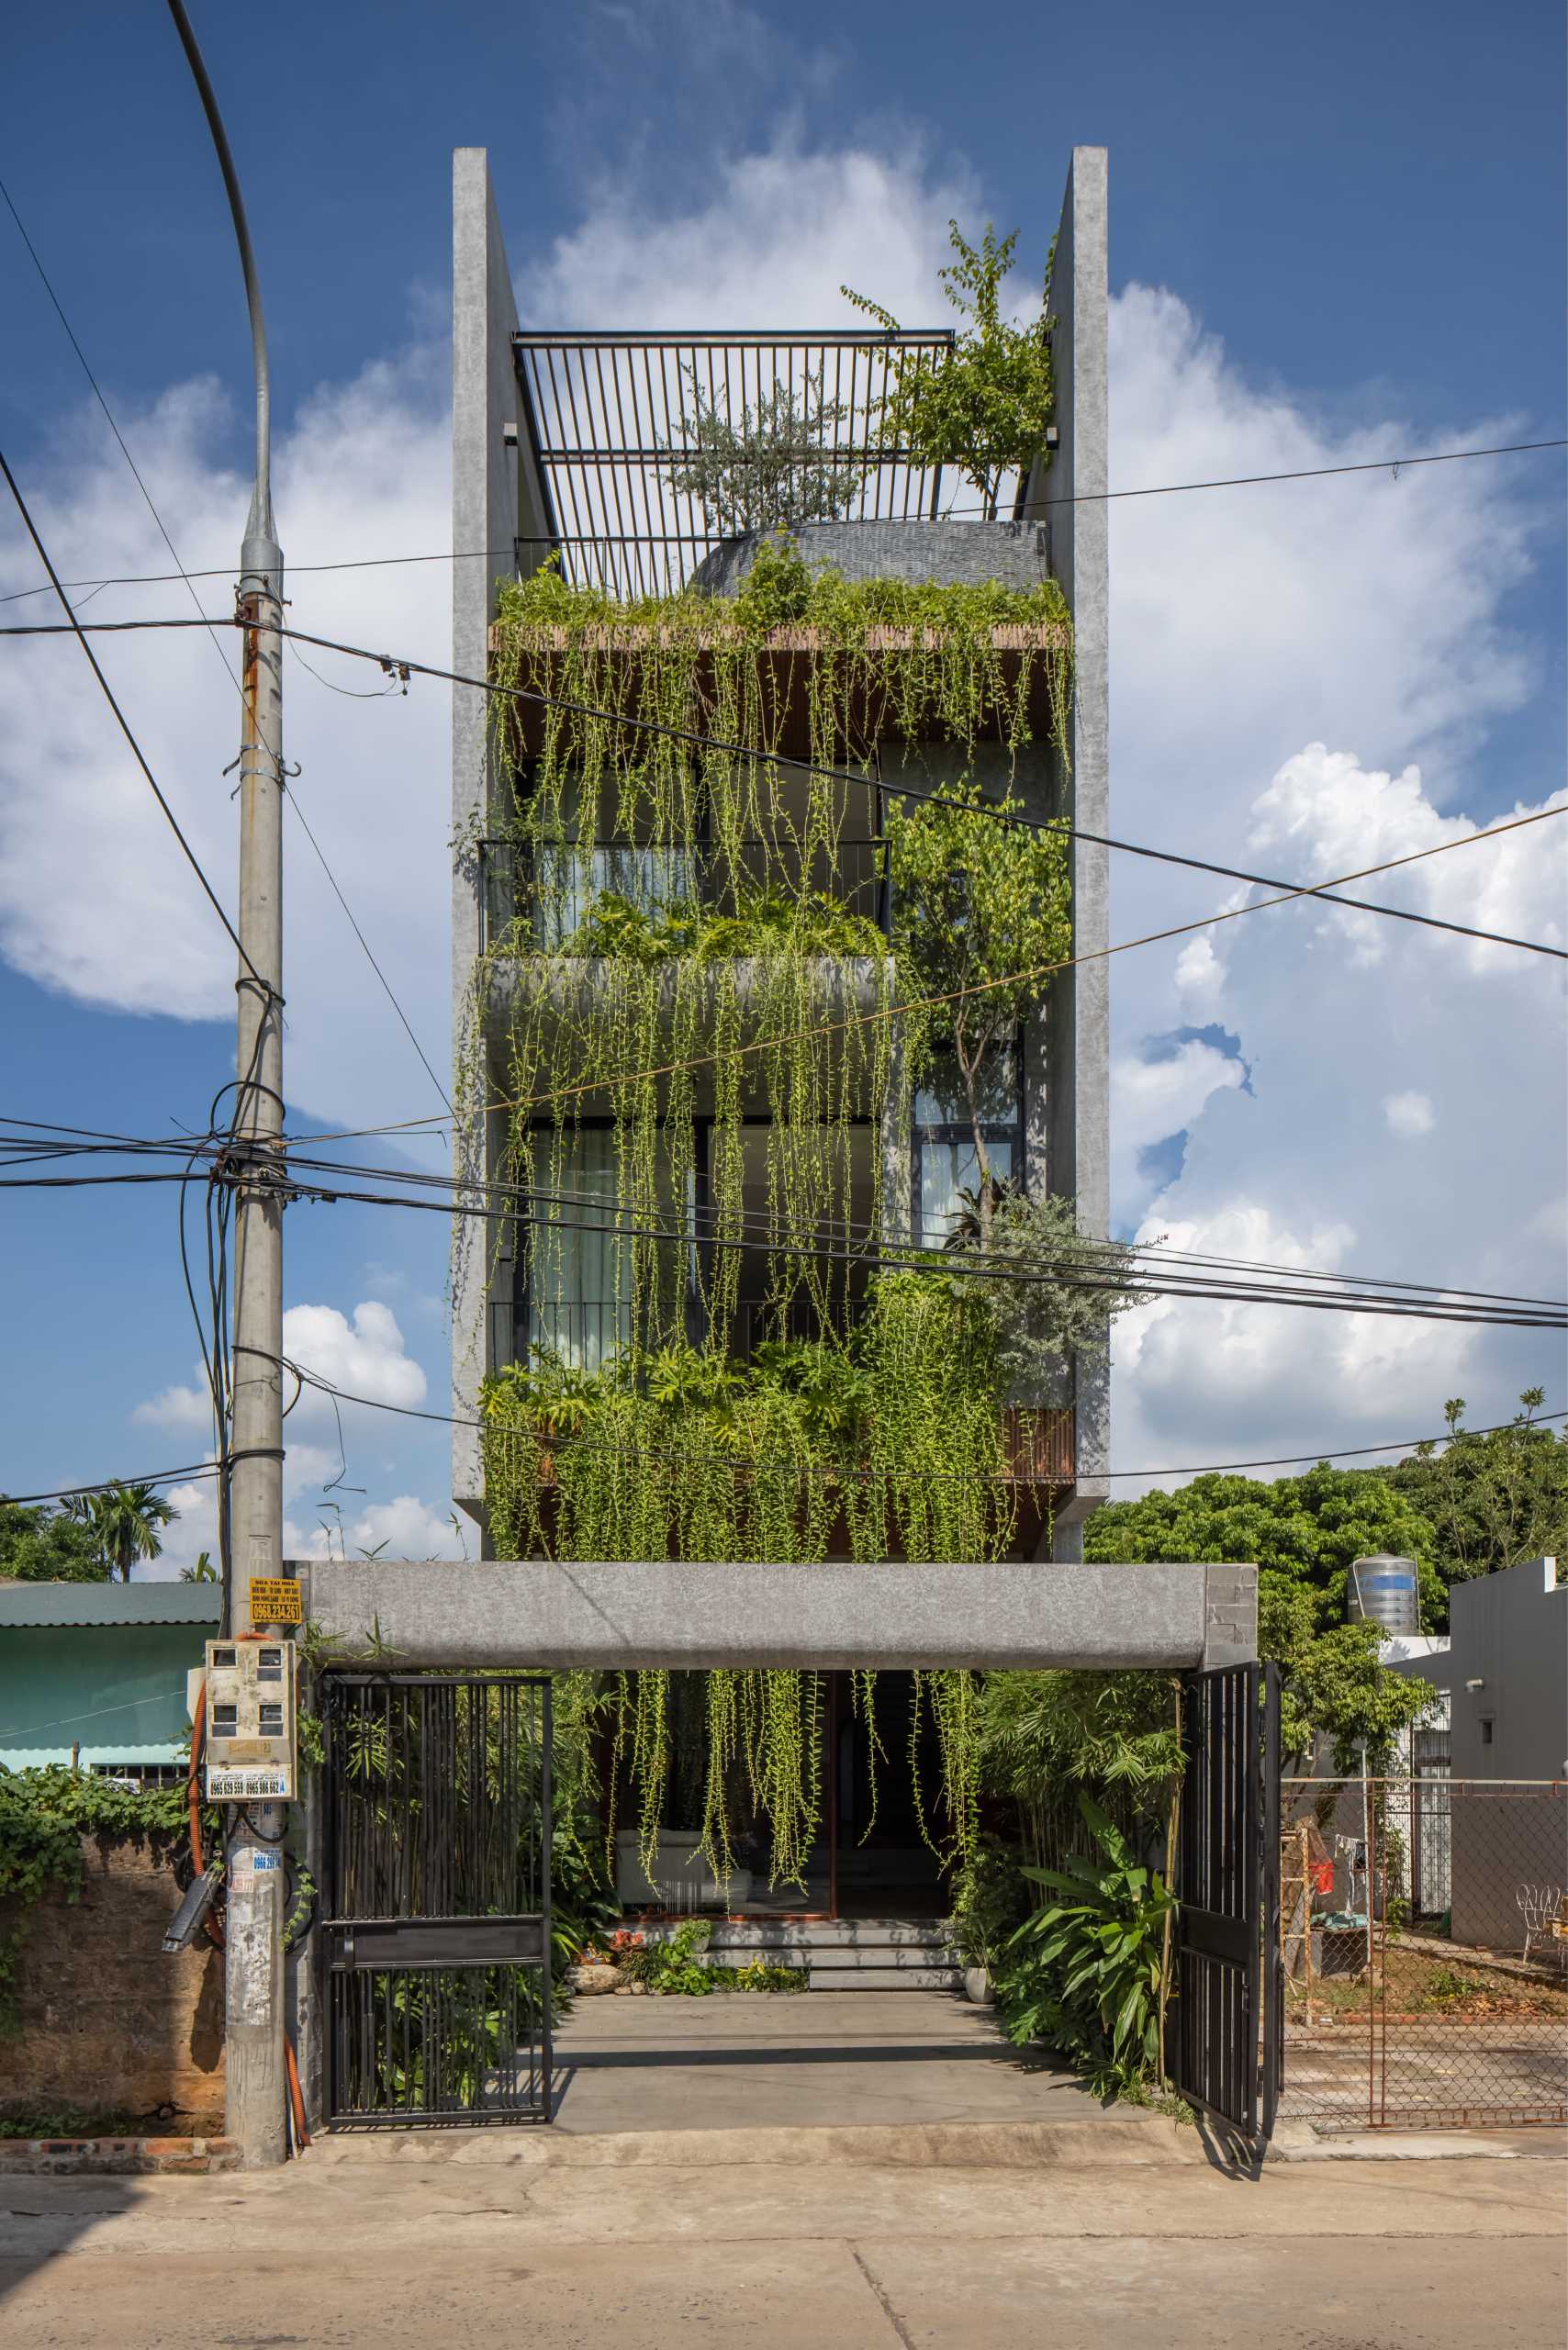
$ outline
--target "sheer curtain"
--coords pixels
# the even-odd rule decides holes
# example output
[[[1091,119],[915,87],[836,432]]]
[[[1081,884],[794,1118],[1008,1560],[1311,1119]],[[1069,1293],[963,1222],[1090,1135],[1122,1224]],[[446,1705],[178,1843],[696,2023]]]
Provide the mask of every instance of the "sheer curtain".
[[[536,1151],[537,1188],[547,1196],[540,1200],[532,1245],[528,1344],[552,1350],[575,1368],[596,1371],[633,1335],[633,1270],[631,1237],[616,1232],[617,1169],[614,1131],[606,1128],[543,1136]]]
[[[939,1248],[946,1244],[962,1211],[961,1192],[978,1191],[980,1165],[973,1139],[967,1141],[922,1141],[919,1146],[921,1229],[916,1237],[918,1245]],[[1013,1146],[1009,1141],[987,1139],[987,1154],[993,1178],[1009,1181],[1013,1171]]]

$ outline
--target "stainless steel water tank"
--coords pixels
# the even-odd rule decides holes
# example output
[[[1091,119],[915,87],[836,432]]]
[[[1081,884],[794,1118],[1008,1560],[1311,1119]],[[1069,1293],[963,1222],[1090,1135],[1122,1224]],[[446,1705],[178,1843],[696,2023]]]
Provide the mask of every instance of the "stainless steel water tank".
[[[1348,1588],[1349,1613],[1351,1620],[1371,1620],[1391,1634],[1417,1634],[1420,1630],[1417,1565],[1413,1560],[1388,1554],[1379,1554],[1356,1560],[1350,1570]]]

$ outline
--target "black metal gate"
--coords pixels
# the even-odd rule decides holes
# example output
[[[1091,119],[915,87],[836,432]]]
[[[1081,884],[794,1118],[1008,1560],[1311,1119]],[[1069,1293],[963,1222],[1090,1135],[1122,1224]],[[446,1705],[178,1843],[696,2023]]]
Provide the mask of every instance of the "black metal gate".
[[[1283,2038],[1280,1946],[1279,1803],[1280,1770],[1278,1666],[1255,1663],[1183,1676],[1182,1735],[1185,1756],[1172,1882],[1180,1903],[1167,2037],[1170,2076],[1180,2091],[1229,2132],[1259,2146],[1273,2133]]]
[[[551,1684],[543,1677],[328,1673],[324,1678],[324,1883],[329,2116],[333,2124],[398,2126],[551,2120]]]

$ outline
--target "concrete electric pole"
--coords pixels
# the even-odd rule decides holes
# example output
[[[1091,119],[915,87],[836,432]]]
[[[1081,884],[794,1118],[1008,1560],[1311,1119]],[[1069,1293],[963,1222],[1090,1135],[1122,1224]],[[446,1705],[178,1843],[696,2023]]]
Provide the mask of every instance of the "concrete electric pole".
[[[239,601],[243,653],[240,784],[238,1055],[233,1132],[237,1167],[231,1417],[226,1554],[225,1630],[238,1639],[261,1628],[250,1616],[251,1581],[282,1574],[282,1220],[286,1182],[282,1134],[282,553],[276,542],[270,491],[270,381],[263,308],[243,202],[218,104],[182,0],[168,0],[217,147],[240,250],[252,328],[256,401],[255,475],[241,554]],[[286,2156],[284,1971],[285,1875],[278,1849],[287,1817],[284,1805],[262,1801],[232,1808],[227,1847],[226,2046],[227,2130],[249,2167],[281,2164]]]

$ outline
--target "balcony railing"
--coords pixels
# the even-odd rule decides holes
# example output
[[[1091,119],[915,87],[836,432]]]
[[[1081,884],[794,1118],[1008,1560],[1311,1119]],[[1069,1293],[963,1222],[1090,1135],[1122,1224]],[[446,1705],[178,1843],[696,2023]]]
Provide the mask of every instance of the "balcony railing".
[[[603,839],[591,845],[521,849],[504,840],[486,838],[479,845],[481,884],[481,952],[487,952],[510,939],[525,952],[558,953],[582,926],[597,899],[610,892],[655,918],[696,909],[734,913],[745,900],[774,891],[791,899],[819,892],[875,923],[885,939],[890,935],[890,889],[888,844],[883,838],[842,840],[832,848],[752,838],[722,848],[711,845],[672,847]]]

